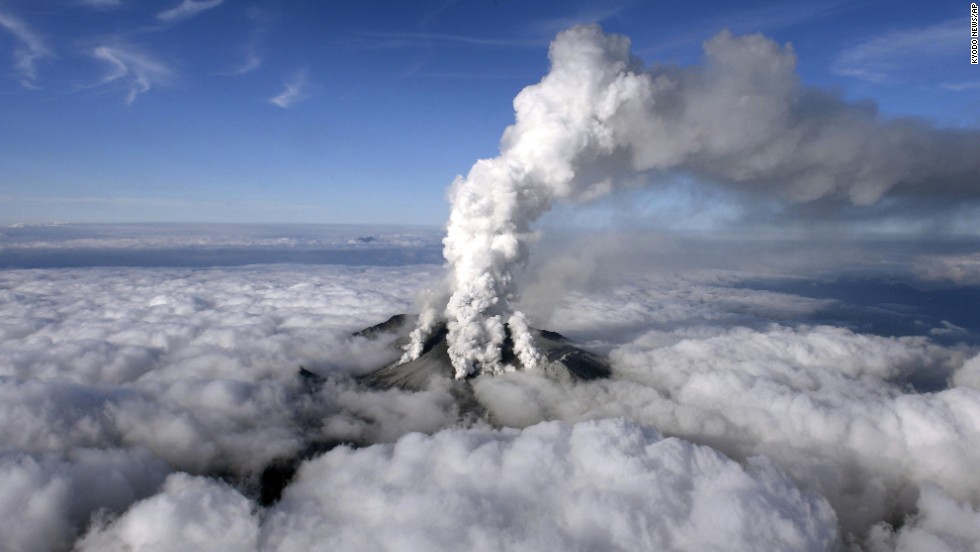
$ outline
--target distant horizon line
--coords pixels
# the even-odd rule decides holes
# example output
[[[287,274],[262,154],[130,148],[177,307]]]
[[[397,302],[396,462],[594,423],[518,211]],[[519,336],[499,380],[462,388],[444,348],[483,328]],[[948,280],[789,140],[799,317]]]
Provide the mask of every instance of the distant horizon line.
[[[555,235],[604,233],[619,234],[653,233],[663,235],[667,234],[684,238],[740,242],[763,241],[778,241],[795,242],[803,240],[815,240],[819,242],[872,242],[911,241],[917,243],[940,242],[976,242],[980,237],[980,233],[960,232],[936,232],[923,235],[920,231],[903,232],[892,229],[855,231],[838,234],[832,233],[800,233],[798,228],[791,231],[778,231],[773,228],[743,228],[738,232],[732,232],[732,228],[683,228],[636,225],[628,227],[614,225],[566,224],[545,224],[536,230]],[[446,223],[435,224],[388,222],[245,222],[207,221],[201,222],[173,221],[95,222],[59,222],[24,222],[8,223],[0,222],[0,237],[5,230],[64,227],[87,228],[165,228],[197,229],[210,228],[305,228],[396,229],[412,229],[445,233]]]
[[[0,222],[0,229],[8,229],[30,227],[77,226],[148,226],[157,225],[180,226],[206,226],[210,225],[217,226],[352,226],[416,227],[425,228],[441,228],[445,224],[425,223],[377,222],[241,222],[219,221],[128,221],[96,222],[57,221],[53,222]]]

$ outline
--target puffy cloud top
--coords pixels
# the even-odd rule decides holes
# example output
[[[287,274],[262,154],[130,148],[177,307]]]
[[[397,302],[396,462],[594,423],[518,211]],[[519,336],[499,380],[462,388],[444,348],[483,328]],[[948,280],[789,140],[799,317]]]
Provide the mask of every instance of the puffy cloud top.
[[[651,549],[692,550],[826,550],[836,539],[836,518],[822,497],[800,491],[778,470],[761,458],[740,466],[711,449],[676,439],[664,439],[655,431],[624,420],[604,420],[570,425],[558,422],[545,423],[522,430],[446,430],[431,437],[409,434],[396,443],[357,450],[339,448],[306,465],[266,523],[266,547],[277,550],[301,550],[319,546],[341,550],[415,549],[520,550],[628,550]]]

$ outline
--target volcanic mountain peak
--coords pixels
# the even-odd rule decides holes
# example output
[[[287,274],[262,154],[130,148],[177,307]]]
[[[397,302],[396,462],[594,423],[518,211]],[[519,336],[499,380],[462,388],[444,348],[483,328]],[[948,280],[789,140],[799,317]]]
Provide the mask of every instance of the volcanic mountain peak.
[[[386,388],[395,387],[410,390],[421,390],[427,388],[433,377],[455,378],[455,370],[450,360],[447,339],[448,330],[445,323],[439,323],[426,340],[421,354],[417,359],[404,363],[394,362],[362,377],[361,382],[375,387]],[[534,368],[550,378],[568,381],[586,381],[609,377],[611,373],[608,363],[597,355],[572,345],[565,337],[556,332],[531,328],[531,332],[542,359],[540,365]],[[415,317],[403,314],[398,314],[379,324],[357,331],[354,335],[372,339],[394,333],[400,336],[395,346],[405,345],[408,339],[408,333],[415,324]],[[501,352],[501,362],[518,370],[527,370],[514,351],[514,346],[508,327],[507,334]]]

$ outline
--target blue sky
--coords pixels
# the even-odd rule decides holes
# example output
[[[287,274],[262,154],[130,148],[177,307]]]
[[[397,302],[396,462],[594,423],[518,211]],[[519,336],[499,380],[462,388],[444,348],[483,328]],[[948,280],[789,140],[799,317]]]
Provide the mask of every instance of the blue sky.
[[[522,87],[535,82],[547,71],[547,45],[555,33],[572,24],[599,21],[607,31],[630,35],[635,53],[648,63],[695,64],[700,58],[700,43],[726,27],[736,33],[760,32],[794,47],[805,84],[838,90],[848,99],[874,101],[885,116],[919,116],[941,126],[980,128],[980,69],[969,64],[969,2],[700,2],[451,1],[177,0],[0,0],[0,223],[91,222],[282,222],[443,224],[448,210],[444,192],[456,174],[464,173],[477,158],[495,156],[501,131],[513,120],[512,99]]]

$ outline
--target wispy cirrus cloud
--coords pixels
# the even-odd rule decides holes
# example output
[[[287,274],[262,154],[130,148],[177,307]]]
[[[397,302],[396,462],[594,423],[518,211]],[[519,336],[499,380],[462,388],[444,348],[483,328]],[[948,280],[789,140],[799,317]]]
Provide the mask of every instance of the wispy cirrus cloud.
[[[124,4],[122,0],[78,0],[78,3],[82,5],[97,9],[111,9],[120,7]]]
[[[877,36],[841,52],[831,66],[832,71],[838,74],[873,83],[881,83],[895,78],[903,69],[927,59],[931,59],[954,52],[963,44],[964,30],[963,21],[956,19],[922,28],[888,32]]]
[[[262,48],[268,25],[268,18],[262,10],[257,7],[253,6],[246,9],[246,14],[252,25],[252,30],[248,41],[241,50],[242,54],[237,65],[228,70],[218,73],[224,76],[238,76],[250,73],[258,69],[264,61],[262,53]]]
[[[222,4],[224,0],[182,0],[180,4],[170,9],[161,12],[157,14],[157,19],[166,22],[171,22],[192,17],[203,11],[214,8]]]
[[[106,65],[108,69],[105,76],[92,87],[104,86],[114,83],[124,83],[127,89],[126,98],[126,103],[131,104],[138,95],[151,89],[153,85],[169,83],[175,76],[174,71],[167,65],[149,54],[129,45],[112,44],[98,46],[92,49],[91,55]]]
[[[251,43],[245,46],[243,57],[238,65],[230,70],[220,74],[228,76],[238,76],[250,73],[258,69],[262,64],[264,60],[259,54],[255,45]]]
[[[976,90],[980,89],[980,81],[975,81],[971,82],[955,82],[942,84],[940,88],[957,92],[967,91],[972,90]]]
[[[534,22],[528,27],[532,34],[550,38],[562,30],[575,25],[593,23],[599,23],[616,18],[637,4],[636,0],[627,0],[605,5],[591,6],[583,10]]]
[[[21,76],[20,82],[24,87],[32,89],[38,88],[35,82],[37,77],[36,63],[40,60],[47,57],[53,57],[53,54],[43,39],[30,27],[20,19],[4,12],[0,12],[0,29],[5,30],[15,38],[19,44],[14,50],[15,67]]]
[[[291,79],[285,83],[283,91],[279,94],[269,99],[269,102],[281,108],[289,108],[296,104],[313,96],[314,90],[314,86],[310,83],[306,71],[299,71],[293,75]]]
[[[379,49],[390,48],[400,48],[416,46],[426,46],[434,42],[450,43],[466,45],[496,47],[536,47],[546,45],[548,40],[538,39],[503,38],[480,37],[447,33],[425,32],[364,32],[351,42],[354,46]]]
[[[706,37],[706,29],[716,32],[722,29],[727,29],[735,33],[770,32],[820,20],[858,7],[862,3],[837,0],[815,2],[780,2],[754,7],[737,6],[729,10],[723,10],[706,19],[701,19],[673,28],[658,30],[657,39],[645,41],[645,45],[641,46],[638,40],[636,53],[644,57],[660,57],[669,52],[687,49],[702,43]]]

